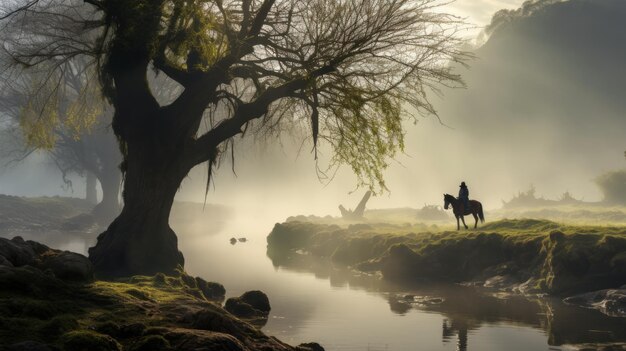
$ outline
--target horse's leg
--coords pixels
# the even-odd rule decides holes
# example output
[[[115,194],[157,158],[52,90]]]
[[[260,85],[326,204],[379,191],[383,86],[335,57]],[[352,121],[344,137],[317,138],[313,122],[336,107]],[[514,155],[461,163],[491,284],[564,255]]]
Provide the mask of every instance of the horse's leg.
[[[468,227],[465,222],[464,220],[464,216],[461,216],[461,219],[464,225],[465,229],[468,229]]]
[[[457,230],[460,230],[459,216],[455,216],[457,221]]]
[[[474,226],[475,230],[477,228],[478,218],[477,214],[474,212],[472,213],[474,218],[475,218],[475,228]]]

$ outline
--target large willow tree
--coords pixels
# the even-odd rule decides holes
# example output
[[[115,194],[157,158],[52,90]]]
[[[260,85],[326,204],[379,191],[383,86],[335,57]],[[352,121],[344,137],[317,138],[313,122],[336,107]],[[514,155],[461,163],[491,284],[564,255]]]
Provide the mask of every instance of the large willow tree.
[[[237,136],[260,133],[275,135],[295,127],[309,129],[313,147],[326,142],[334,152],[331,165],[349,164],[363,185],[384,187],[383,174],[388,159],[403,149],[403,120],[434,112],[426,97],[427,90],[444,85],[457,85],[461,79],[451,71],[450,61],[463,61],[464,55],[458,51],[457,20],[441,12],[433,0],[85,0],[23,0],[4,11],[4,29],[9,30],[25,23],[38,23],[36,33],[27,36],[17,32],[5,39],[4,48],[14,61],[27,68],[52,59],[59,62],[83,55],[91,56],[99,68],[102,91],[115,109],[112,125],[123,154],[122,170],[124,174],[124,209],[88,252],[100,275],[148,274],[160,271],[169,272],[185,261],[177,248],[177,238],[167,222],[178,186],[194,166],[208,162],[209,176]],[[180,94],[165,102],[156,97],[157,87],[147,79],[152,71],[173,81],[181,87]],[[402,107],[410,105],[412,113]]]

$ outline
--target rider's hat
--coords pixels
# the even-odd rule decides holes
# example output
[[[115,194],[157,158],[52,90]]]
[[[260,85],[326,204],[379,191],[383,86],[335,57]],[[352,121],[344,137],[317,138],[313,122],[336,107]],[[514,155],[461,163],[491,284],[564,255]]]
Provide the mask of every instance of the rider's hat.
[[[461,183],[460,187],[467,187],[464,181],[462,182]]]

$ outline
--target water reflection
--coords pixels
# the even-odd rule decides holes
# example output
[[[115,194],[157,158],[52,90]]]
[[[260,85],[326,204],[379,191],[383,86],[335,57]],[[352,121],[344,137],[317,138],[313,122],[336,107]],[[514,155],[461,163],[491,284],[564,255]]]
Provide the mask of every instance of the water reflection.
[[[33,240],[44,244],[52,248],[80,253],[86,256],[88,248],[94,245],[96,241],[97,234],[93,233],[68,232],[52,231],[13,231],[11,232],[0,232],[0,237],[11,239],[14,237],[19,236],[26,240]]]
[[[446,343],[450,342],[456,335],[457,345],[456,350],[461,351],[466,351],[468,343],[468,327],[465,321],[456,321],[454,320],[450,322],[446,319],[444,319],[442,327],[443,331],[442,338],[443,342]]]
[[[448,344],[456,340],[456,350],[468,350],[469,336],[476,333],[485,326],[500,325],[528,327],[544,331],[547,337],[546,344],[552,346],[591,344],[617,344],[626,342],[626,318],[610,317],[597,311],[566,305],[558,298],[532,298],[491,292],[475,288],[455,285],[443,285],[414,287],[410,289],[402,289],[396,285],[380,281],[377,277],[359,274],[349,270],[335,267],[329,262],[304,254],[268,250],[267,254],[274,266],[299,272],[311,272],[317,277],[329,279],[331,286],[347,286],[353,289],[362,289],[376,292],[387,301],[390,310],[399,315],[405,315],[414,309],[442,314],[444,318],[442,324],[442,342]]]

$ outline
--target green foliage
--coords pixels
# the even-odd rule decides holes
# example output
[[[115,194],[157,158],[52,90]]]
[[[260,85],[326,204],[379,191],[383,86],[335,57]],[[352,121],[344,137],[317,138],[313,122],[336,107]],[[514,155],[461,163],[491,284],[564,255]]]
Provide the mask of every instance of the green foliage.
[[[324,128],[322,135],[333,147],[334,155],[331,161],[331,167],[341,164],[349,165],[359,181],[357,186],[368,186],[372,191],[377,187],[382,190],[386,189],[383,173],[388,166],[389,159],[393,158],[398,152],[404,152],[404,135],[402,124],[404,114],[401,108],[401,100],[393,97],[384,96],[368,101],[364,98],[369,92],[348,89],[344,92],[344,97],[338,105],[330,108],[325,119]]]
[[[21,107],[18,118],[27,146],[47,150],[52,150],[58,141],[59,134],[63,134],[76,141],[91,133],[103,112],[104,108],[98,84],[86,76],[77,76],[74,80],[84,80],[80,86],[72,86],[63,74],[54,71],[50,74],[31,72],[29,76],[23,78],[25,82],[20,93],[27,96],[25,105]]]
[[[208,70],[218,59],[223,57],[228,51],[228,43],[224,32],[220,28],[221,24],[214,13],[205,9],[206,2],[201,1],[176,0],[169,2],[166,6],[169,16],[166,32],[160,39],[160,45],[167,45],[169,49],[170,61],[175,62],[181,62],[180,68],[194,70]],[[188,67],[186,59],[191,51],[198,56],[192,63],[195,67]]]

